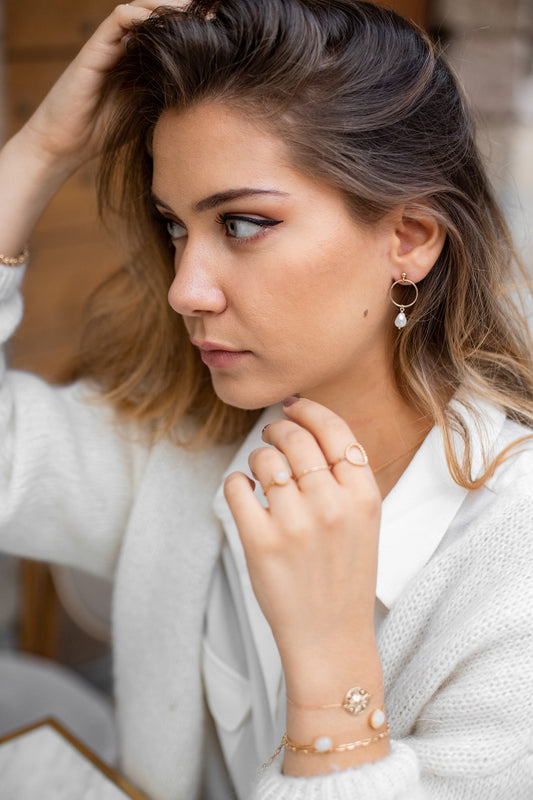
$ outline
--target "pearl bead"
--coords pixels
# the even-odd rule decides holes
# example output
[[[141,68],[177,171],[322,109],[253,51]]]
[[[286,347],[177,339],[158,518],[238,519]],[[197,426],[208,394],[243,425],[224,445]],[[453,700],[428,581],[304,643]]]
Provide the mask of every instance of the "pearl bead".
[[[333,748],[333,743],[332,739],[326,736],[323,736],[316,739],[314,743],[314,749],[318,752],[327,752]]]
[[[371,714],[369,718],[369,722],[370,726],[374,729],[378,729],[384,724],[385,720],[385,716],[384,712],[380,709],[375,709]]]
[[[407,320],[405,313],[401,312],[396,316],[394,323],[397,328],[400,329],[406,326]]]

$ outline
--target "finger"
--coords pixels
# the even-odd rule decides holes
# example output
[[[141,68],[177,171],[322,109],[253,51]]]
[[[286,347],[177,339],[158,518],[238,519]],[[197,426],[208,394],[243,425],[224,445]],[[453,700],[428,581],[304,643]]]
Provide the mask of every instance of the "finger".
[[[123,44],[124,38],[135,24],[145,21],[162,4],[153,0],[145,0],[138,2],[118,4],[109,15],[102,22],[77,56],[77,60],[80,66],[107,71],[111,67],[123,50]],[[181,10],[184,4],[175,0],[166,0],[165,5]]]
[[[358,480],[362,478],[369,479],[372,475],[364,447],[359,443],[348,425],[339,415],[322,405],[305,398],[298,398],[292,403],[284,407],[284,412],[290,420],[297,423],[315,438],[328,463],[332,465],[332,473],[340,482]]]
[[[243,472],[234,472],[226,477],[224,484],[224,495],[233,516],[243,543],[247,537],[247,532],[252,531],[259,532],[267,521],[268,514],[255,495],[249,478]]]
[[[285,457],[289,463],[299,487],[302,490],[315,488],[331,479],[330,468],[326,457],[315,437],[307,430],[300,425],[290,420],[279,420],[268,425],[263,432],[263,439],[278,449]]]
[[[286,462],[278,451],[271,447],[258,448],[251,452],[248,460],[250,468],[253,474],[261,484],[264,494],[268,497],[269,503],[283,494],[286,494],[286,490],[294,487],[290,469]]]

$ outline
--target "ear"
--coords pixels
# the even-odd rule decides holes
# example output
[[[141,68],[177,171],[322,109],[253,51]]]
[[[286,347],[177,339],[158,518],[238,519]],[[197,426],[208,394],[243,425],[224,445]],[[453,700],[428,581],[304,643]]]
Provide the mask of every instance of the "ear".
[[[432,216],[429,209],[425,210],[421,207],[411,208],[404,207],[396,213],[393,236],[391,242],[391,260],[393,267],[393,280],[400,280],[402,273],[406,273],[409,279],[416,283],[423,279],[429,272],[437,260],[442,250],[446,237],[446,229]]]

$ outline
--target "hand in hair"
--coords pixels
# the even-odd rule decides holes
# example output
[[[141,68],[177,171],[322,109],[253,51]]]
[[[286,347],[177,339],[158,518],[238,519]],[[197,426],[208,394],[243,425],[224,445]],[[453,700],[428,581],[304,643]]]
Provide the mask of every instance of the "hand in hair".
[[[101,107],[101,97],[106,75],[124,53],[125,39],[131,26],[146,19],[161,4],[160,0],[134,0],[130,3],[117,5],[112,12],[100,25],[59,79],[26,125],[27,130],[36,146],[45,158],[60,159],[67,167],[73,169],[97,154],[102,135],[105,129],[106,109]],[[165,0],[165,5],[181,8],[186,5],[184,0]]]
[[[28,240],[35,223],[61,185],[80,165],[98,154],[109,111],[102,102],[102,94],[107,74],[124,53],[124,39],[132,25],[145,19],[161,4],[160,0],[135,0],[127,5],[118,5],[99,27],[56,83],[24,127],[4,147],[0,156],[0,185],[10,188],[0,196],[0,252],[9,255],[18,255]],[[166,5],[181,8],[185,6],[184,0],[165,0]]]
[[[272,629],[284,669],[288,697],[307,707],[337,702],[354,683],[370,690],[374,707],[383,705],[381,666],[374,636],[374,607],[381,498],[370,467],[363,463],[364,452],[353,446],[354,437],[347,424],[333,412],[311,400],[301,399],[285,408],[288,419],[274,422],[263,431],[263,440],[274,447],[256,449],[250,456],[250,469],[267,493],[269,508],[263,509],[242,472],[229,475],[225,485],[226,497],[240,533],[255,594]],[[369,734],[366,715],[339,714],[338,710],[314,712],[289,705],[287,727],[290,738],[302,742],[313,740],[318,725],[337,741],[351,741]],[[329,766],[323,756],[311,757],[288,751],[285,755],[285,771],[295,775],[327,771],[335,765],[352,766],[379,758],[389,752],[386,739],[364,748],[332,756]],[[287,461],[295,479],[289,479]]]

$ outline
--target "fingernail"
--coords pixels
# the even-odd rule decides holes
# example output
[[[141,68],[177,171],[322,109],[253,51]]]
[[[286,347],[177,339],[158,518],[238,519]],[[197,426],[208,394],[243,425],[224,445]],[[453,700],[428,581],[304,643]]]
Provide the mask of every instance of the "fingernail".
[[[270,424],[271,423],[267,424],[263,427],[261,432],[261,436],[263,436],[266,430],[269,428]]]
[[[299,398],[295,396],[290,396],[292,397],[288,397],[283,400],[283,406],[286,407],[290,406],[297,402]]]

